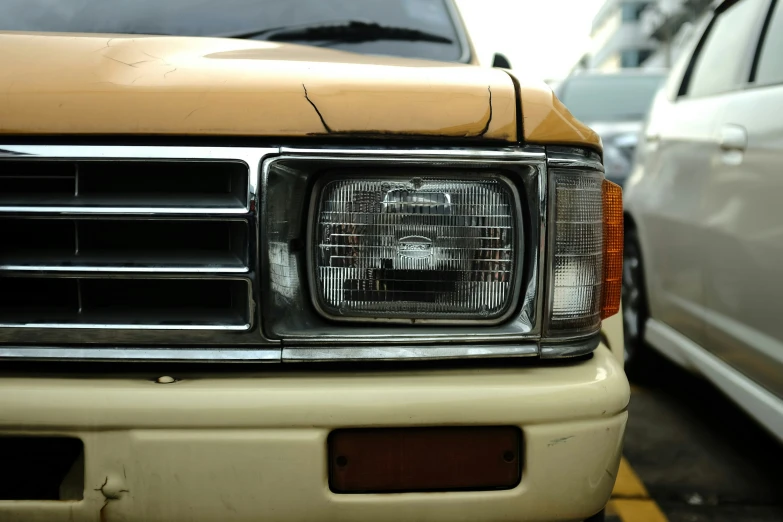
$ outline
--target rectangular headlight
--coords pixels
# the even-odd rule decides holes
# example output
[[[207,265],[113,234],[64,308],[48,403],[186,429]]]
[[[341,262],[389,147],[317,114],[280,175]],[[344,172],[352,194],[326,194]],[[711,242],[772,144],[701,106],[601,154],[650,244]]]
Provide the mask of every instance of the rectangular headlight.
[[[500,321],[510,313],[514,303],[518,261],[521,255],[521,230],[518,224],[518,197],[513,186],[504,177],[487,175],[476,179],[372,177],[331,179],[321,186],[314,212],[311,264],[316,305],[324,315],[332,319],[469,320]]]

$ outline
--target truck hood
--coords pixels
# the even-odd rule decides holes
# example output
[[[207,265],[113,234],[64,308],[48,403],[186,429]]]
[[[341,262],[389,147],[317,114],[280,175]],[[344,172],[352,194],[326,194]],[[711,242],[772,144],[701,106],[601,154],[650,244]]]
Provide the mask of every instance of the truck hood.
[[[0,134],[21,135],[113,134],[118,135],[223,135],[297,137],[312,135],[393,135],[487,139],[517,142],[517,96],[512,78],[502,70],[424,61],[362,55],[304,46],[232,39],[110,35],[1,33],[0,38]]]

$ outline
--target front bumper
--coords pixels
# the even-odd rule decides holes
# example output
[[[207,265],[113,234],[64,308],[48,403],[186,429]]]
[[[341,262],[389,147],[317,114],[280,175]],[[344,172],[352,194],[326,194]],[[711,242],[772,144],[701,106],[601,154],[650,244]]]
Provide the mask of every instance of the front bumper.
[[[0,501],[0,520],[51,521],[213,521],[287,520],[384,521],[560,521],[581,520],[599,511],[609,498],[619,464],[630,390],[619,361],[602,345],[591,359],[562,366],[435,370],[417,369],[352,373],[334,372],[192,375],[172,384],[156,384],[153,375],[94,377],[0,377],[0,435],[73,435],[83,440],[85,451],[84,499],[80,501]],[[519,425],[524,432],[524,464],[521,485],[508,491],[343,495],[330,492],[327,475],[326,439],[332,429],[350,427],[393,427],[447,425]]]

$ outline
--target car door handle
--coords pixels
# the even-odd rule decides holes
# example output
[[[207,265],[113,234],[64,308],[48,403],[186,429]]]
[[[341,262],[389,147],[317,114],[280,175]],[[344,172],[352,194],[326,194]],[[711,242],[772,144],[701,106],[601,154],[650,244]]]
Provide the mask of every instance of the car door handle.
[[[721,149],[725,151],[744,151],[747,149],[748,141],[748,137],[746,129],[741,126],[733,124],[727,124],[720,128],[719,137],[719,144]]]

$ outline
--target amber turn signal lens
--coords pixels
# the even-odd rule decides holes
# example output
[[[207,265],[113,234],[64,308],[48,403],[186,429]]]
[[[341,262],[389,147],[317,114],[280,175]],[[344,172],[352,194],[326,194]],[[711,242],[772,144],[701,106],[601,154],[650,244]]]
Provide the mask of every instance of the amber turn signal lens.
[[[601,306],[601,318],[605,319],[618,313],[620,307],[623,265],[624,228],[623,221],[622,188],[616,184],[604,179],[602,188],[603,208],[603,290]]]

